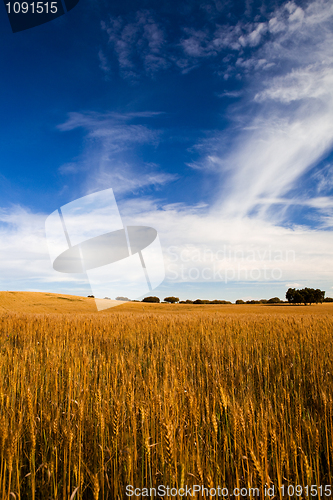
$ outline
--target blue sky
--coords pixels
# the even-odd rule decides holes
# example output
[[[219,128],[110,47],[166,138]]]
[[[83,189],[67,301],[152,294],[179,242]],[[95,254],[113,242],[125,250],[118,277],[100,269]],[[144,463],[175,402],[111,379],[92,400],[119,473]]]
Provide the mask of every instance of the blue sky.
[[[47,216],[59,207],[84,195],[107,188],[113,189],[124,222],[150,225],[158,230],[165,258],[166,280],[154,293],[161,297],[172,294],[185,298],[258,298],[284,295],[290,285],[320,287],[333,296],[332,244],[333,204],[333,51],[333,4],[325,0],[277,2],[235,1],[115,2],[81,0],[72,11],[47,24],[12,34],[4,7],[0,17],[2,50],[0,54],[1,77],[1,170],[0,174],[1,288],[5,290],[35,290],[87,294],[90,288],[85,278],[58,274],[52,270],[45,240],[44,223]]]

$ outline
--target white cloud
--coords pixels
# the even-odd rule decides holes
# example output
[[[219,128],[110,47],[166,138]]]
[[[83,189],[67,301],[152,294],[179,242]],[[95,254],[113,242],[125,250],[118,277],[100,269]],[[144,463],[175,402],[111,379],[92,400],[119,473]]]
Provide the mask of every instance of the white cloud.
[[[94,179],[89,179],[88,183],[89,187],[89,191],[93,192],[100,189],[104,189],[107,186],[111,186],[117,194],[132,193],[136,193],[145,188],[153,188],[157,190],[162,186],[173,181],[177,180],[178,176],[174,174],[156,172],[146,173],[139,175],[133,171],[130,167],[125,169],[122,164],[122,168],[111,172],[106,170],[100,171]]]
[[[79,164],[74,162],[70,162],[64,164],[59,167],[58,172],[63,175],[73,174],[77,174],[81,170]]]
[[[100,66],[99,64],[100,69],[106,73],[109,73],[111,69],[106,56],[103,51],[103,50],[100,49],[98,53],[98,57],[100,62]]]
[[[331,265],[332,238],[328,231],[311,231],[301,227],[292,229],[279,227],[270,222],[246,218],[237,221],[228,219],[220,212],[207,210],[206,206],[161,205],[156,201],[145,198],[119,202],[119,208],[124,224],[150,226],[157,229],[164,254],[166,270],[166,285],[172,289],[177,283],[190,282],[199,284],[220,283],[222,287],[227,283],[259,283],[272,286],[276,283],[304,283],[325,289],[333,278],[333,269]],[[51,267],[44,232],[44,225],[47,214],[35,214],[20,207],[14,207],[10,210],[0,212],[0,235],[4,244],[1,249],[0,270],[3,289],[14,289],[59,290],[59,286],[70,293],[81,293],[83,285],[87,283],[82,275],[69,275],[55,272]],[[109,226],[107,221],[106,232]]]
[[[275,29],[275,36],[264,43],[247,58],[239,57],[235,65],[247,72],[249,85],[241,104],[233,107],[234,138],[227,152],[225,145],[228,141],[230,132],[213,133],[213,142],[203,141],[197,150],[206,151],[205,155],[194,164],[209,167],[214,157],[214,165],[221,170],[221,189],[216,201],[216,207],[221,207],[223,213],[232,219],[243,219],[256,212],[258,217],[272,216],[267,198],[285,200],[285,208],[290,204],[288,193],[297,187],[297,181],[331,151],[333,146],[333,60],[332,56],[333,36],[332,24],[333,10],[331,2],[316,0],[301,12],[292,1],[273,12],[271,26],[281,22],[279,30]],[[330,223],[329,214],[322,211],[320,224]],[[275,64],[274,71],[262,72],[266,64]],[[307,205],[322,210],[318,199]],[[261,72],[259,77],[249,72],[254,69]],[[248,106],[251,92],[255,105]],[[284,214],[280,210],[277,214],[277,222]]]
[[[277,204],[281,204],[291,206],[291,205],[306,206],[314,208],[324,209],[328,209],[333,208],[333,197],[328,197],[323,196],[321,197],[316,197],[308,199],[295,198],[261,198],[260,201],[261,204],[270,204],[268,205]]]
[[[251,47],[255,47],[255,46],[259,45],[263,35],[266,33],[267,29],[267,23],[257,23],[254,28],[255,29],[250,28],[250,32],[249,33],[245,35],[241,35],[239,39],[241,45],[244,47],[248,45]]]
[[[227,97],[236,98],[241,96],[243,92],[241,91],[225,91],[218,94],[217,94],[219,98]]]
[[[102,23],[103,30],[108,33],[108,41],[118,61],[121,74],[126,78],[135,80],[143,73],[153,76],[159,71],[172,67],[179,69],[183,73],[187,73],[208,59],[214,63],[215,69],[219,74],[229,77],[231,73],[236,74],[235,61],[245,60],[244,49],[250,50],[245,59],[258,59],[257,51],[264,45],[266,49],[265,57],[260,58],[269,61],[265,64],[257,64],[253,61],[249,67],[243,66],[244,73],[255,70],[267,69],[276,63],[289,52],[295,58],[296,54],[292,47],[297,45],[301,39],[321,36],[318,29],[320,25],[323,31],[329,31],[329,19],[332,15],[333,5],[329,0],[313,0],[303,9],[292,2],[284,3],[265,18],[263,10],[261,21],[251,22],[240,20],[235,24],[221,24],[218,11],[207,17],[197,18],[196,27],[189,23],[186,15],[180,15],[178,28],[183,34],[177,38],[166,27],[171,24],[165,18],[158,22],[153,11],[137,11],[136,16],[112,18],[106,23]],[[302,59],[305,53],[309,62],[314,63],[318,59],[309,57],[312,50],[311,43],[304,51],[298,53],[298,58]],[[111,65],[105,60],[103,50],[102,66],[107,68]]]
[[[106,23],[102,22],[102,29],[108,33],[108,42],[113,48],[117,57],[121,73],[124,77],[135,80],[139,77],[139,69],[135,61],[138,57],[144,71],[153,76],[159,69],[164,69],[168,66],[168,62],[163,53],[163,48],[165,41],[163,30],[157,21],[156,22],[152,13],[146,10],[141,10],[136,13],[135,19],[127,22],[120,16],[116,18],[112,18]]]
[[[87,112],[83,113],[72,112],[68,113],[68,119],[62,124],[58,125],[58,129],[65,132],[81,127],[87,130],[91,135],[98,133],[99,130],[108,129],[119,128],[122,123],[126,123],[137,118],[153,118],[163,113],[164,112],[148,111],[143,112],[119,113],[112,112],[108,113]]]
[[[98,140],[107,153],[123,151],[136,145],[145,144],[158,144],[160,132],[145,125],[127,123],[136,118],[149,118],[158,115],[158,113],[135,113],[122,115],[114,113],[74,113],[69,113],[68,120],[64,123],[58,126],[59,130],[64,131],[70,131],[79,128],[84,128],[87,133],[87,138],[93,141]]]
[[[319,170],[315,171],[312,176],[312,181],[314,185],[315,183],[316,189],[316,194],[321,194],[323,195],[328,193],[333,187],[333,165],[330,163],[328,163]]]
[[[71,277],[63,274],[54,278],[54,273],[48,253],[44,229],[45,215],[41,213],[33,213],[25,208],[20,206],[12,206],[14,207],[0,210],[0,235],[2,243],[0,251],[0,262],[2,287],[8,289],[22,289],[22,283],[27,283],[30,288],[32,283],[37,282],[42,285],[54,281],[60,282],[64,281],[68,282],[72,280]]]
[[[184,28],[187,38],[182,39],[180,43],[186,55],[195,58],[199,58],[214,55],[216,55],[216,48],[210,42],[208,33],[202,30],[196,30],[192,28]]]
[[[69,113],[67,121],[57,127],[62,131],[70,131],[80,127],[85,129],[86,133],[85,150],[81,157],[75,162],[71,162],[61,166],[59,170],[62,175],[84,173],[84,180],[81,184],[81,194],[112,186],[116,194],[133,193],[148,187],[157,189],[161,186],[178,179],[178,175],[159,172],[158,165],[139,162],[143,170],[134,169],[132,156],[134,149],[144,145],[157,146],[160,139],[161,132],[146,125],[130,123],[134,120],[144,120],[153,118],[162,114],[155,112],[145,112],[121,114],[117,113]]]
[[[223,193],[221,203],[228,216],[243,216],[247,214],[259,203],[261,197],[278,197],[288,192],[295,184],[296,180],[318,161],[333,147],[333,110],[331,106],[323,110],[314,109],[306,118],[303,109],[291,119],[287,118],[272,122],[272,116],[254,122],[255,127],[253,131],[243,133],[238,140],[238,143],[228,159],[229,168],[232,172],[229,179],[223,187]]]
[[[260,282],[272,284],[275,275],[282,282],[294,281],[323,283],[327,284],[333,276],[333,269],[330,263],[332,238],[329,232],[316,230],[312,231],[302,227],[288,228],[280,227],[271,222],[245,217],[239,220],[227,218],[223,211],[213,210],[201,205],[191,207],[179,205],[160,206],[152,201],[143,199],[119,204],[124,223],[146,224],[155,227],[158,231],[164,252],[167,271],[167,279],[170,283],[188,281],[225,282],[226,272],[230,281],[242,282],[241,281],[253,282],[256,274],[260,271]],[[198,273],[198,279],[191,279],[191,269],[193,269],[193,277]]]
[[[285,30],[286,27],[284,22],[283,22],[275,17],[274,17],[270,19],[268,24],[269,30],[271,33],[275,34]]]
[[[303,99],[325,99],[331,100],[333,92],[333,68],[325,64],[319,64],[293,70],[289,74],[273,78],[265,84],[269,87],[255,95],[256,102],[261,102],[270,99],[284,103],[288,103]]]

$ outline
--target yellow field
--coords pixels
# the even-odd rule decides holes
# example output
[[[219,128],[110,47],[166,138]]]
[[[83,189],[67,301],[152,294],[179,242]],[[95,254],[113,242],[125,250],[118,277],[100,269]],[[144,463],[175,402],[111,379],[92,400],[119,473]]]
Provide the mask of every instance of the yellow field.
[[[290,305],[286,304],[278,305],[268,305],[264,304],[256,305],[250,305],[246,304],[240,305],[208,305],[174,304],[161,304],[134,302],[127,303],[99,312],[98,312],[93,299],[84,297],[60,294],[33,292],[0,292],[0,312],[41,313],[52,313],[91,314],[95,313],[99,315],[106,314],[140,313],[145,312],[162,314],[166,314],[203,313],[219,313],[235,315],[236,314],[265,314],[282,316],[282,314],[293,315],[333,315],[333,303],[325,303],[317,305]]]
[[[331,485],[333,473],[333,308],[331,304],[312,306],[198,306],[130,303],[97,313],[92,299],[22,292],[1,292],[0,297],[0,461],[0,499],[98,499],[139,498],[126,496],[126,485],[148,490],[162,485],[176,488],[197,485],[207,488],[229,488],[224,498],[230,498],[234,488],[257,488],[261,498],[273,498],[264,495],[265,485],[274,487],[274,499],[286,497],[288,485],[309,486],[308,493],[292,494],[291,498],[318,498],[310,495],[310,485]],[[256,489],[240,498],[258,498]],[[324,486],[320,498],[326,498]]]

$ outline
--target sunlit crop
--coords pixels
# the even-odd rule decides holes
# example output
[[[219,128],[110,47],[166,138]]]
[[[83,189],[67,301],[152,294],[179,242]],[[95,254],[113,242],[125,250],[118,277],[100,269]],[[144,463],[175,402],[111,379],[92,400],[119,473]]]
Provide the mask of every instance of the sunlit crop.
[[[289,315],[228,315],[209,309],[175,315],[150,312],[75,315],[1,314],[0,325],[0,499],[126,499],[125,485],[152,488],[162,484],[177,487],[197,484],[212,487],[258,487],[262,495],[264,486],[331,484],[333,465],[333,320],[331,316]]]

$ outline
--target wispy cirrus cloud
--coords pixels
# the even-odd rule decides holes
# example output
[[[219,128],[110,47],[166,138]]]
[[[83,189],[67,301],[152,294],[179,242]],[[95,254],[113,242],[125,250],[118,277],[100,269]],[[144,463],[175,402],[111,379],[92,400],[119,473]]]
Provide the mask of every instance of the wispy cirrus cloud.
[[[111,19],[103,25],[124,76],[128,77],[133,72],[149,72],[145,64],[148,54],[155,54],[165,62],[156,68],[156,72],[170,65],[178,66],[181,72],[186,72],[208,60],[215,64],[209,69],[225,79],[233,75],[244,79],[244,89],[221,92],[220,96],[240,98],[240,102],[231,107],[229,115],[231,127],[220,131],[214,130],[192,147],[198,157],[185,163],[193,169],[220,174],[220,193],[215,202],[228,217],[245,217],[254,212],[263,217],[268,213],[270,206],[262,200],[285,199],[299,180],[331,150],[333,143],[333,73],[332,58],[333,34],[332,30],[333,6],[329,0],[314,0],[300,6],[293,1],[289,1],[250,22],[244,18],[233,24],[218,24],[218,10],[215,4],[214,15],[197,19],[193,26],[188,26],[184,17],[180,16],[178,36],[171,39],[166,22],[157,21],[156,13],[147,10],[121,17]],[[113,154],[145,144],[157,145],[161,133],[145,125],[130,123],[132,117],[120,118],[114,115],[72,114],[61,130],[66,130],[80,126],[86,128],[88,139],[100,141],[103,153],[98,156],[102,178],[107,178],[113,160],[112,174],[120,181],[121,175]],[[121,162],[128,170],[129,160]]]
[[[131,123],[134,121],[148,120],[160,115],[159,112],[146,112],[114,113],[97,113],[93,112],[81,113],[69,113],[67,121],[57,127],[65,133],[81,127],[86,131],[84,152],[79,159],[62,165],[58,172],[64,175],[83,173],[85,178],[80,187],[84,192],[90,192],[112,186],[117,194],[133,193],[149,187],[157,189],[161,186],[178,179],[177,175],[159,171],[157,164],[137,162],[137,166],[133,166],[136,149],[147,145],[154,148],[158,145],[162,132],[147,125]],[[138,165],[141,167],[139,172]]]
[[[183,73],[187,73],[207,59],[214,60],[216,68],[223,69],[231,68],[237,60],[240,66],[242,59],[238,57],[248,47],[257,47],[268,30],[268,22],[239,22],[235,25],[218,25],[215,20],[207,25],[203,24],[202,28],[195,28],[186,25],[186,19],[180,19],[179,32],[179,37],[175,39],[162,27],[162,23],[157,21],[154,11],[138,11],[132,16],[111,18],[106,22],[102,21],[102,28],[108,35],[108,46],[113,49],[109,58],[105,55],[107,51],[99,51],[100,66],[103,71],[110,72],[110,60],[115,56],[118,62],[120,73],[125,78],[135,81],[143,74],[154,76],[159,72],[170,68],[177,69]]]
[[[110,73],[111,69],[110,65],[107,58],[102,49],[100,49],[98,53],[98,57],[100,62],[99,66],[101,70],[105,72],[106,74]]]
[[[230,98],[237,98],[241,96],[242,95],[242,91],[238,91],[237,90],[233,91],[225,91],[217,94],[218,97],[223,98],[225,97]]]
[[[271,19],[267,23],[267,31],[271,35],[259,47],[252,51],[242,67],[245,72],[254,67],[256,72],[246,77],[247,90],[240,104],[233,106],[229,115],[234,124],[232,143],[227,147],[229,130],[215,131],[211,137],[198,144],[198,152],[207,150],[195,164],[205,168],[211,168],[212,164],[221,172],[221,189],[214,207],[220,207],[223,214],[231,218],[243,218],[255,213],[257,217],[272,217],[272,207],[278,222],[282,222],[286,214],[287,199],[300,198],[298,191],[303,188],[298,183],[314,167],[333,149],[333,59],[332,55],[333,37],[332,23],[333,9],[331,2],[316,0],[303,9],[292,2],[288,2],[271,14]],[[305,205],[318,210],[317,224],[326,224],[330,204],[309,202]],[[279,199],[283,208],[269,204],[271,199]],[[264,61],[269,61],[272,69],[266,69]]]
[[[314,99],[322,99],[330,98],[333,85],[333,74],[331,65],[327,60],[323,63],[321,62],[304,67],[298,68],[285,75],[275,77],[264,83],[265,89],[256,94],[254,100],[258,102],[263,102],[269,100],[280,102],[286,104],[296,101]]]
[[[61,131],[66,132],[81,128],[85,130],[87,139],[93,142],[99,140],[99,146],[103,148],[105,153],[112,154],[119,153],[137,145],[148,144],[157,145],[161,134],[161,131],[142,124],[134,124],[130,122],[136,119],[152,118],[161,114],[154,112],[128,113],[103,113],[89,112],[83,113],[73,112],[68,114],[68,119],[57,127]]]
[[[143,74],[152,76],[167,69],[177,69],[184,74],[209,60],[214,70],[226,79],[235,76],[239,78],[254,71],[266,70],[275,66],[279,67],[279,61],[288,56],[295,57],[294,49],[308,28],[313,36],[313,29],[323,23],[327,27],[327,19],[332,15],[332,5],[326,0],[315,0],[302,7],[292,0],[269,12],[261,8],[261,14],[253,20],[248,19],[249,9],[245,9],[244,14],[236,23],[225,23],[224,11],[227,5],[217,8],[218,2],[207,2],[200,7],[206,12],[206,16],[192,15],[190,25],[187,19],[187,13],[179,13],[177,20],[178,24],[175,29],[175,20],[168,18],[167,14],[158,18],[153,10],[140,10],[125,16],[112,17],[102,23],[102,29],[108,34],[108,49],[100,51],[101,67],[108,71],[111,59],[117,58],[120,72],[123,77],[135,80]],[[314,62],[315,58],[305,52],[298,53],[299,62]],[[275,50],[278,45],[283,49],[281,53]],[[264,46],[266,50],[261,50],[261,57],[257,52]],[[173,23],[173,30],[167,29]]]
[[[253,69],[255,65],[249,65],[248,51],[257,47],[269,37],[287,29],[286,22],[286,17],[283,12],[276,17],[262,16],[262,20],[257,21],[239,20],[236,24],[219,22],[224,9],[214,8],[212,14],[212,4],[207,3],[205,8],[206,16],[196,15],[196,22],[189,24],[187,16],[180,13],[177,18],[178,26],[174,27],[175,19],[169,19],[167,15],[158,19],[156,13],[152,10],[139,10],[126,16],[111,17],[106,21],[102,21],[102,29],[108,36],[106,49],[99,51],[100,66],[103,71],[109,72],[111,61],[116,58],[120,73],[124,78],[135,81],[143,74],[154,76],[159,72],[169,69],[177,69],[182,73],[187,73],[207,60],[213,63],[215,70],[227,77],[243,68],[244,71]],[[285,10],[289,17],[288,21],[295,27],[301,16],[302,9],[293,6],[293,2],[288,2]],[[270,67],[271,63],[265,59],[255,63],[259,69]],[[172,32],[169,28],[172,23],[173,27]],[[242,57],[246,51],[246,57]]]
[[[113,48],[115,54],[118,60],[120,72],[124,77],[132,79],[138,79],[139,71],[143,71],[150,75],[154,75],[158,71],[168,67],[168,61],[164,56],[164,51],[165,37],[163,28],[155,19],[151,11],[141,10],[136,12],[131,21],[126,21],[122,16],[116,17],[111,17],[107,22],[102,22],[102,29],[108,34],[108,42]]]
[[[153,166],[149,166],[152,171],[145,172],[140,175],[137,174],[132,167],[128,165],[125,169],[123,163],[120,168],[111,172],[106,169],[101,170],[94,182],[90,180],[90,187],[88,191],[93,191],[105,189],[105,186],[112,186],[117,194],[134,193],[138,193],[146,188],[153,188],[156,192],[165,185],[178,179],[178,175],[174,174],[159,172]]]
[[[83,127],[89,129],[100,127],[100,124],[113,125],[116,121],[121,122],[125,122],[137,118],[153,118],[164,113],[162,112],[155,112],[149,111],[120,113],[118,112],[106,112],[102,113],[93,111],[88,112],[69,112],[67,120],[58,126],[59,129],[63,131],[73,130],[74,128]]]
[[[333,164],[330,162],[328,162],[319,169],[313,172],[312,176],[311,176],[310,180],[314,187],[315,195],[316,196],[320,195],[323,196],[327,195],[332,192],[333,188]]]

